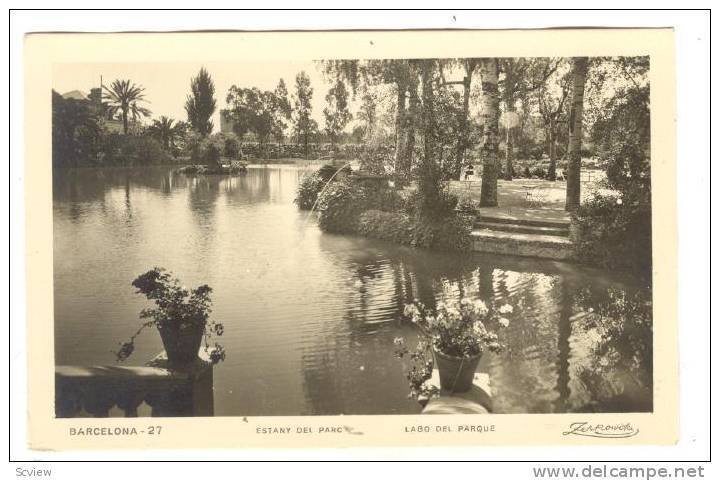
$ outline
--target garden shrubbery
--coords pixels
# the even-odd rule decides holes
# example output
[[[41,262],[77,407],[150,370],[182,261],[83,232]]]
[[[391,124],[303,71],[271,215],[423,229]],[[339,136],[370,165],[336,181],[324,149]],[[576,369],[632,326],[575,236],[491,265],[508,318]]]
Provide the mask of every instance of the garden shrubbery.
[[[421,194],[414,192],[405,199],[394,190],[350,178],[339,182],[333,182],[327,189],[318,203],[319,225],[326,232],[361,235],[407,245],[452,251],[465,251],[471,248],[471,225],[469,218],[456,212],[457,198],[445,192],[440,194],[442,211],[442,215],[429,216],[422,211]]]
[[[324,193],[318,202],[318,211],[320,212],[319,223],[321,229],[327,232],[348,234],[357,232],[358,217],[363,211],[368,210],[363,190],[347,182],[335,182],[328,186]]]
[[[319,194],[323,188],[333,177],[339,169],[334,166],[329,164],[325,164],[316,171],[311,174],[304,177],[300,182],[297,195],[294,201],[301,210],[310,210],[315,204]]]
[[[581,205],[576,215],[577,235],[575,241],[576,254],[579,260],[609,269],[621,268],[628,269],[645,278],[649,278],[651,274],[652,250],[651,223],[651,208],[649,203],[626,201],[619,197],[607,195],[596,195]]]
[[[104,139],[102,149],[103,154],[101,163],[107,165],[141,165],[169,163],[173,161],[172,155],[163,148],[159,141],[147,135],[139,135],[107,134]]]
[[[409,216],[402,212],[388,212],[377,210],[369,210],[360,214],[357,226],[357,233],[364,236],[374,238],[395,242],[401,244],[405,244],[412,245],[414,238],[414,226]]]
[[[310,210],[315,204],[318,195],[325,184],[325,182],[315,174],[311,174],[304,177],[300,182],[295,202],[301,210]]]
[[[652,272],[651,200],[649,87],[632,86],[616,98],[611,99],[610,104],[605,110],[609,114],[597,121],[592,132],[592,139],[596,146],[599,158],[606,167],[607,178],[606,187],[619,193],[618,197],[596,195],[581,205],[576,216],[577,234],[575,239],[578,259],[610,269],[622,268],[630,270],[644,279],[650,279]]]

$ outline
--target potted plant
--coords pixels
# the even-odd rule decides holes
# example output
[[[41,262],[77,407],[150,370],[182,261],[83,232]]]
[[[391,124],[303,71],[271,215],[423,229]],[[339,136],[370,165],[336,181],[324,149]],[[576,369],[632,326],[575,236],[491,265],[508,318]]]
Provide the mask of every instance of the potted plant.
[[[118,361],[125,361],[133,353],[135,338],[146,328],[154,325],[159,331],[170,366],[180,366],[190,364],[198,359],[198,352],[203,340],[211,362],[215,364],[225,359],[225,352],[222,346],[217,343],[210,349],[210,339],[212,335],[222,336],[224,328],[222,324],[209,319],[211,308],[210,294],[212,290],[208,285],[201,285],[194,289],[189,289],[181,285],[180,281],[163,268],[156,267],[140,275],[132,283],[139,293],[155,303],[155,307],[143,309],[140,313],[140,318],[145,320],[129,341],[122,343],[120,349],[115,353]]]
[[[487,306],[483,301],[464,298],[459,301],[439,302],[435,310],[428,309],[422,303],[416,302],[405,307],[404,315],[419,327],[423,338],[414,352],[410,354],[412,360],[424,359],[425,354],[430,348],[439,372],[441,388],[453,392],[465,392],[471,388],[478,363],[486,350],[497,354],[504,349],[496,334],[487,325],[507,326],[510,322],[504,315],[513,312],[512,306],[506,304],[497,309]],[[411,396],[426,395],[427,391],[423,384],[431,377],[433,366],[425,361],[425,369],[419,369],[415,365],[407,376],[411,383]],[[396,352],[400,358],[411,352],[406,347],[402,338],[395,338]],[[419,387],[413,387],[413,378],[416,383],[424,378]]]

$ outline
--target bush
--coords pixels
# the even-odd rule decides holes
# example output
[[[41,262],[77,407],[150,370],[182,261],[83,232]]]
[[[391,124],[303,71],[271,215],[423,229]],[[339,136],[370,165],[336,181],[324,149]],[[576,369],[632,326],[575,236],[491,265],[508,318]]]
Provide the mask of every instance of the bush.
[[[378,210],[369,210],[364,212],[359,216],[357,232],[363,236],[385,240],[403,244],[412,244],[414,236],[414,228],[413,224],[408,216],[400,212],[386,212]]]
[[[104,164],[125,165],[143,165],[169,163],[173,161],[171,154],[164,150],[160,142],[150,136],[140,135],[109,134],[105,137],[102,148]]]
[[[405,201],[396,191],[371,184],[350,181],[332,182],[318,202],[319,224],[323,231],[336,233],[357,234],[408,245],[452,251],[466,251],[471,249],[471,224],[469,219],[453,211],[458,199],[454,197],[445,200],[445,209],[452,207],[443,218],[421,215],[418,206],[419,194],[414,193]]]
[[[325,164],[316,171],[311,174],[304,177],[301,181],[298,187],[297,197],[293,200],[301,210],[310,210],[315,205],[318,196],[324,187],[340,169],[330,164]]]
[[[543,179],[545,179],[547,175],[547,173],[545,169],[541,167],[534,167],[531,172],[531,177]]]
[[[293,200],[301,210],[310,210],[315,204],[318,195],[325,183],[319,176],[314,173],[313,174],[305,176],[301,181],[298,187],[297,197]]]
[[[319,221],[319,226],[323,231],[335,233],[353,233],[357,231],[358,218],[361,213],[366,210],[365,205],[364,192],[345,182],[333,182],[328,186],[323,195],[318,201]]]
[[[471,197],[467,196],[463,196],[459,201],[457,205],[456,210],[461,213],[467,215],[477,215],[478,211],[478,207],[475,201],[473,201]]]
[[[241,152],[240,141],[237,135],[233,133],[229,133],[227,134],[220,134],[223,135],[223,155],[228,158],[233,159],[239,159]]]
[[[372,238],[380,239],[402,244],[448,251],[469,251],[472,245],[470,236],[471,228],[470,223],[460,216],[454,216],[439,222],[430,222],[426,220],[412,218],[401,212],[388,212],[377,210],[369,210],[359,214],[356,232],[361,235]]]
[[[433,221],[426,219],[419,218],[415,220],[412,244],[415,246],[447,251],[470,251],[472,246],[471,233],[471,224],[469,220],[459,215],[452,215],[445,219]]]
[[[622,197],[595,194],[595,196],[581,205],[578,210],[576,218],[577,227],[575,245],[578,260],[610,269],[621,268],[629,269],[646,280],[651,278],[652,266],[651,208],[649,204],[635,201],[624,202]]]
[[[327,182],[336,174],[339,169],[334,166],[330,164],[325,164],[319,168],[314,174],[314,175],[318,177],[324,181]]]

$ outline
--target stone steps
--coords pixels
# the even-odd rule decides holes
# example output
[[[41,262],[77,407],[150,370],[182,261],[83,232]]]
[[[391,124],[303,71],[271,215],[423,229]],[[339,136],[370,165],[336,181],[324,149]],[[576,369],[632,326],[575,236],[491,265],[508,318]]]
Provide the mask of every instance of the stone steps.
[[[546,227],[563,228],[568,229],[570,225],[570,219],[529,219],[521,217],[516,217],[509,215],[494,214],[492,215],[478,215],[475,222],[511,225],[531,226],[538,227]]]
[[[566,237],[550,235],[533,234],[485,230],[475,230],[471,233],[473,240],[473,250],[483,252],[560,260],[571,260],[574,254],[573,243]]]
[[[553,225],[553,226],[546,225],[542,226],[537,225],[515,224],[503,222],[476,221],[474,225],[475,229],[482,230],[484,229],[489,230],[521,233],[545,235],[551,235],[567,237],[569,234],[569,230],[568,226]]]

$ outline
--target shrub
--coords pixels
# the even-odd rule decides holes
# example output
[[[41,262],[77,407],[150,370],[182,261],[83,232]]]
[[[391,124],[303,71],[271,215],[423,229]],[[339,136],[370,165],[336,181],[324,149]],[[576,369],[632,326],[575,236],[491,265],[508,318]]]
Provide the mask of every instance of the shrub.
[[[231,159],[239,159],[241,151],[240,142],[239,138],[233,133],[229,133],[227,134],[221,134],[224,136],[223,141],[223,155]]]
[[[547,174],[546,170],[544,168],[540,167],[534,167],[531,172],[531,177],[533,177],[542,179],[546,178]]]
[[[386,240],[402,244],[411,244],[414,236],[414,228],[413,224],[408,216],[400,212],[386,212],[378,210],[369,210],[362,213],[359,217],[357,231],[360,234],[368,237]]]
[[[301,210],[310,210],[315,205],[318,196],[324,187],[340,169],[330,164],[325,164],[316,171],[311,174],[304,177],[301,181],[298,187],[297,197],[293,200]]]
[[[318,194],[326,183],[314,173],[313,174],[305,176],[301,181],[298,187],[297,197],[293,200],[301,210],[310,210],[316,203]]]
[[[456,209],[459,212],[466,215],[475,215],[479,212],[475,201],[473,201],[471,197],[467,196],[463,196],[458,202]]]
[[[335,233],[352,233],[356,232],[358,219],[359,215],[365,210],[365,201],[362,189],[353,188],[353,186],[345,182],[333,182],[327,188],[318,202],[319,220],[319,226],[323,231]]]
[[[471,224],[469,220],[459,215],[451,215],[445,219],[432,221],[425,218],[417,218],[414,223],[414,228],[412,245],[419,247],[448,251],[470,251],[472,246],[471,233]]]
[[[597,194],[579,207],[575,221],[577,226],[575,245],[577,256],[579,260],[609,269],[625,268],[646,279],[650,279],[652,266],[651,208],[649,204],[636,201],[623,202],[623,197]]]
[[[221,157],[225,151],[226,145],[226,137],[220,133],[206,137],[202,137],[195,132],[191,132],[186,139],[186,152],[189,156],[192,162],[205,165],[216,166],[220,164]]]
[[[107,164],[124,165],[141,165],[169,163],[173,161],[171,154],[164,150],[160,142],[150,136],[140,135],[109,134],[105,137],[102,148],[104,156],[103,163]]]

